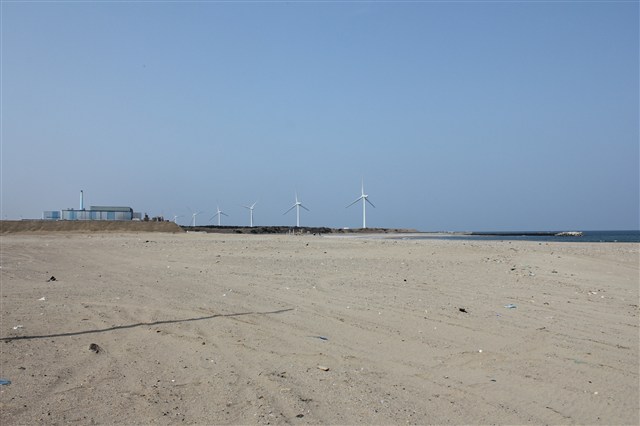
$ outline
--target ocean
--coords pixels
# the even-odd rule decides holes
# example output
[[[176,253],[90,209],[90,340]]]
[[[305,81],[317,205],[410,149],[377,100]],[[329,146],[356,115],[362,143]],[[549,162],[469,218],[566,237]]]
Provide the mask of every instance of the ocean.
[[[551,232],[521,231],[523,232],[503,232],[453,233],[430,233],[423,235],[419,235],[404,237],[402,239],[445,239],[479,241],[524,241],[547,242],[610,242],[633,243],[640,243],[640,230],[633,230],[623,231],[618,230],[614,231],[580,231],[584,234],[578,237],[568,236],[556,236]]]

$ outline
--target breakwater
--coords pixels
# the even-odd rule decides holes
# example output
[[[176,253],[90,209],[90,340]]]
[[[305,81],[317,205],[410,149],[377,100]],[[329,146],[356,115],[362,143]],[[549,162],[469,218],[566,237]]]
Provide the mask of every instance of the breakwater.
[[[463,235],[484,236],[491,236],[514,237],[547,237],[552,236],[565,237],[578,237],[583,236],[583,232],[577,231],[555,231],[551,232],[545,231],[537,231],[535,232],[476,232],[462,233]]]

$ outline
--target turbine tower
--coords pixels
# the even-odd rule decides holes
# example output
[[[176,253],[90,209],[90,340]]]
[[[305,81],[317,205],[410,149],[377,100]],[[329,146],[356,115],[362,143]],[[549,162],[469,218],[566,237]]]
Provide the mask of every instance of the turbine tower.
[[[254,208],[257,203],[257,201],[250,206],[244,206],[242,207],[246,208],[250,210],[250,227],[253,227],[253,212]]]
[[[358,201],[362,200],[363,216],[363,224],[362,228],[365,229],[366,227],[366,203],[369,203],[372,207],[376,208],[374,204],[368,200],[368,195],[365,194],[364,189],[364,184],[362,179],[361,196],[357,198],[357,199],[347,206],[345,207],[347,208],[357,203]]]
[[[296,208],[296,227],[300,228],[300,220],[299,222],[300,214],[299,216],[301,206],[303,208],[308,211],[310,210],[304,206],[298,199],[297,195],[297,191],[295,194],[295,202],[293,206],[286,211],[286,212],[282,214],[285,215],[290,211],[295,208]]]
[[[210,221],[211,220],[212,220],[216,217],[218,218],[217,222],[217,226],[221,226],[221,216],[223,215],[228,217],[228,215],[219,209],[219,206],[217,206],[217,211],[215,215],[211,217]]]

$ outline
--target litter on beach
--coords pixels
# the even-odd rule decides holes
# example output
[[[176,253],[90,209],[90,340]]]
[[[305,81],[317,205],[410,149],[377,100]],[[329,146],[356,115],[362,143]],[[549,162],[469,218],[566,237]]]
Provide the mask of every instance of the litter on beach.
[[[518,307],[514,304],[508,304],[503,307],[510,309],[514,309]]]
[[[320,335],[316,336],[308,336],[310,337],[319,339],[323,341],[328,341],[329,339],[330,338],[323,336],[319,336]]]

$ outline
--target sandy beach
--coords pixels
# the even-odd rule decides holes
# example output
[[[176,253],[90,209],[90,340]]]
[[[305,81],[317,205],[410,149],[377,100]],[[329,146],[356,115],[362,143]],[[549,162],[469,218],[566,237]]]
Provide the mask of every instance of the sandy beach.
[[[501,424],[639,424],[639,244],[498,242],[340,238],[309,235],[232,235],[189,233],[50,233],[1,235],[0,377],[12,383],[0,386],[0,424],[27,424]]]

